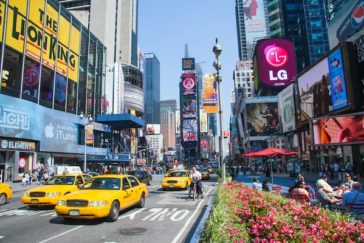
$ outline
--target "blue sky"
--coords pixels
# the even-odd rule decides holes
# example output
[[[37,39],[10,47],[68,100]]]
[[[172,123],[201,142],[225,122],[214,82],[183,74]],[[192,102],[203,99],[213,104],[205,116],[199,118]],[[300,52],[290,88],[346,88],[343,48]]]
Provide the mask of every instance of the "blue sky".
[[[181,60],[184,56],[184,50],[186,42],[189,47],[189,55],[196,58],[196,62],[206,62],[200,64],[205,74],[215,72],[212,64],[215,58],[212,49],[215,43],[215,39],[217,36],[222,47],[222,52],[220,59],[222,66],[221,74],[222,78],[221,89],[221,95],[224,119],[223,129],[228,129],[228,125],[230,113],[230,104],[233,87],[233,74],[238,58],[238,52],[236,28],[235,13],[235,0],[139,0],[139,30],[138,34],[140,48],[145,53],[153,52],[158,58],[160,62],[161,74],[161,100],[170,99],[178,99],[179,92],[178,85],[182,71],[181,64]]]

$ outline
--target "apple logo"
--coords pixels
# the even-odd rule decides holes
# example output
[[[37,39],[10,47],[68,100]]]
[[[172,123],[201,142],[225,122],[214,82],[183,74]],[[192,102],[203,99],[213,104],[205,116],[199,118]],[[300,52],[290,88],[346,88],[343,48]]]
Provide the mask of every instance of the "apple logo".
[[[52,123],[48,124],[45,128],[45,136],[48,138],[53,138],[54,136],[54,127]]]

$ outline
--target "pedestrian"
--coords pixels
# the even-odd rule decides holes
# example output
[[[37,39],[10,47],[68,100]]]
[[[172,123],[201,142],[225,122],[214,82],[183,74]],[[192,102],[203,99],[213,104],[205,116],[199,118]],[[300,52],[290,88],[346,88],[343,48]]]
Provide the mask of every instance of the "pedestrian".
[[[25,178],[25,184],[28,185],[29,185],[30,179],[30,175],[29,171],[27,171],[24,176]]]
[[[262,189],[263,191],[267,191],[270,192],[271,190],[271,189],[268,184],[269,184],[269,179],[267,178],[265,178],[262,184]]]
[[[44,170],[43,177],[43,183],[46,184],[48,180],[49,176],[47,170]]]
[[[253,182],[252,185],[253,189],[257,189],[255,190],[261,191],[262,190],[262,186],[259,182],[258,178],[253,178]]]

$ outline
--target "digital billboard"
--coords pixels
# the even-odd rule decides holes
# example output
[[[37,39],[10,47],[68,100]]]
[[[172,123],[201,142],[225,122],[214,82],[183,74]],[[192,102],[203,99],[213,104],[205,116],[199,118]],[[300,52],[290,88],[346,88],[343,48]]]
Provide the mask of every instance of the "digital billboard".
[[[183,73],[182,76],[182,89],[183,95],[195,95],[196,93],[197,86],[196,81],[196,77],[194,73]]]
[[[333,17],[328,23],[328,31],[330,48],[334,48],[337,44],[344,41],[353,35],[360,30],[361,30],[364,25],[364,0],[353,0],[349,1],[341,1],[343,2],[339,9],[336,9],[335,15]]]
[[[182,70],[184,71],[186,71],[191,70],[189,71],[195,70],[195,58],[182,58]]]
[[[295,121],[296,123],[295,115],[294,94],[294,83],[286,88],[278,94],[278,105],[280,122],[282,126],[282,132],[289,132],[295,130],[296,126]]]
[[[248,132],[250,136],[267,136],[272,135],[278,132],[279,121],[278,120],[278,103],[250,103],[246,104],[247,118],[247,126]]]
[[[256,49],[256,55],[258,71],[259,80],[258,81],[264,85],[270,87],[282,87],[287,86],[295,81],[297,73],[295,55],[295,50],[293,42],[289,40],[281,38],[275,38],[273,39],[267,39],[258,41]]]
[[[202,95],[203,109],[205,113],[214,113],[218,112],[218,104],[217,87],[217,83],[213,74],[205,74],[203,78],[203,88]]]
[[[364,114],[348,114],[344,116],[329,117],[327,118],[316,119],[312,121],[312,128],[314,140],[314,144],[319,145],[324,144],[347,143],[364,142]]]
[[[355,40],[356,58],[358,63],[358,67],[357,67],[360,85],[361,95],[361,107],[364,108],[364,35],[362,35],[356,40]]]
[[[200,132],[203,133],[207,133],[208,131],[208,126],[207,119],[208,121],[207,114],[208,113],[203,112],[203,109],[200,109]]]
[[[176,110],[175,112],[176,124],[176,134],[180,134],[181,130],[181,125],[180,114],[180,110]]]
[[[248,58],[251,58],[251,54],[256,40],[267,37],[267,29],[265,13],[265,7],[264,0],[248,0],[243,2],[243,11],[245,19],[244,21],[245,27],[245,36],[248,54]]]
[[[303,121],[326,114],[332,111],[348,106],[348,99],[343,61],[341,49],[336,49],[327,57],[298,77],[298,86],[300,101],[300,120]]]
[[[183,127],[182,125],[183,133],[183,141],[185,142],[196,141],[198,140],[198,136],[197,131],[198,133],[198,127],[197,120],[193,119],[186,119],[184,120],[183,121]]]
[[[196,96],[182,96],[183,105],[182,112],[182,117],[185,118],[196,118],[197,116],[197,108],[198,108]]]
[[[160,124],[147,124],[146,129],[146,135],[155,135],[160,134]]]

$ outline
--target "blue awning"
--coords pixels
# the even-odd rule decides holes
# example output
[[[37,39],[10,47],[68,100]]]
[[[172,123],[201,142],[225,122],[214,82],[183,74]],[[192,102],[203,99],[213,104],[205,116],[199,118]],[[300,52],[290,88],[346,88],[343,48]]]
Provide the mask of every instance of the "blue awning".
[[[145,126],[145,121],[142,119],[131,114],[98,114],[100,115],[96,115],[96,122],[97,122],[109,125],[114,129],[136,128],[140,128]]]

